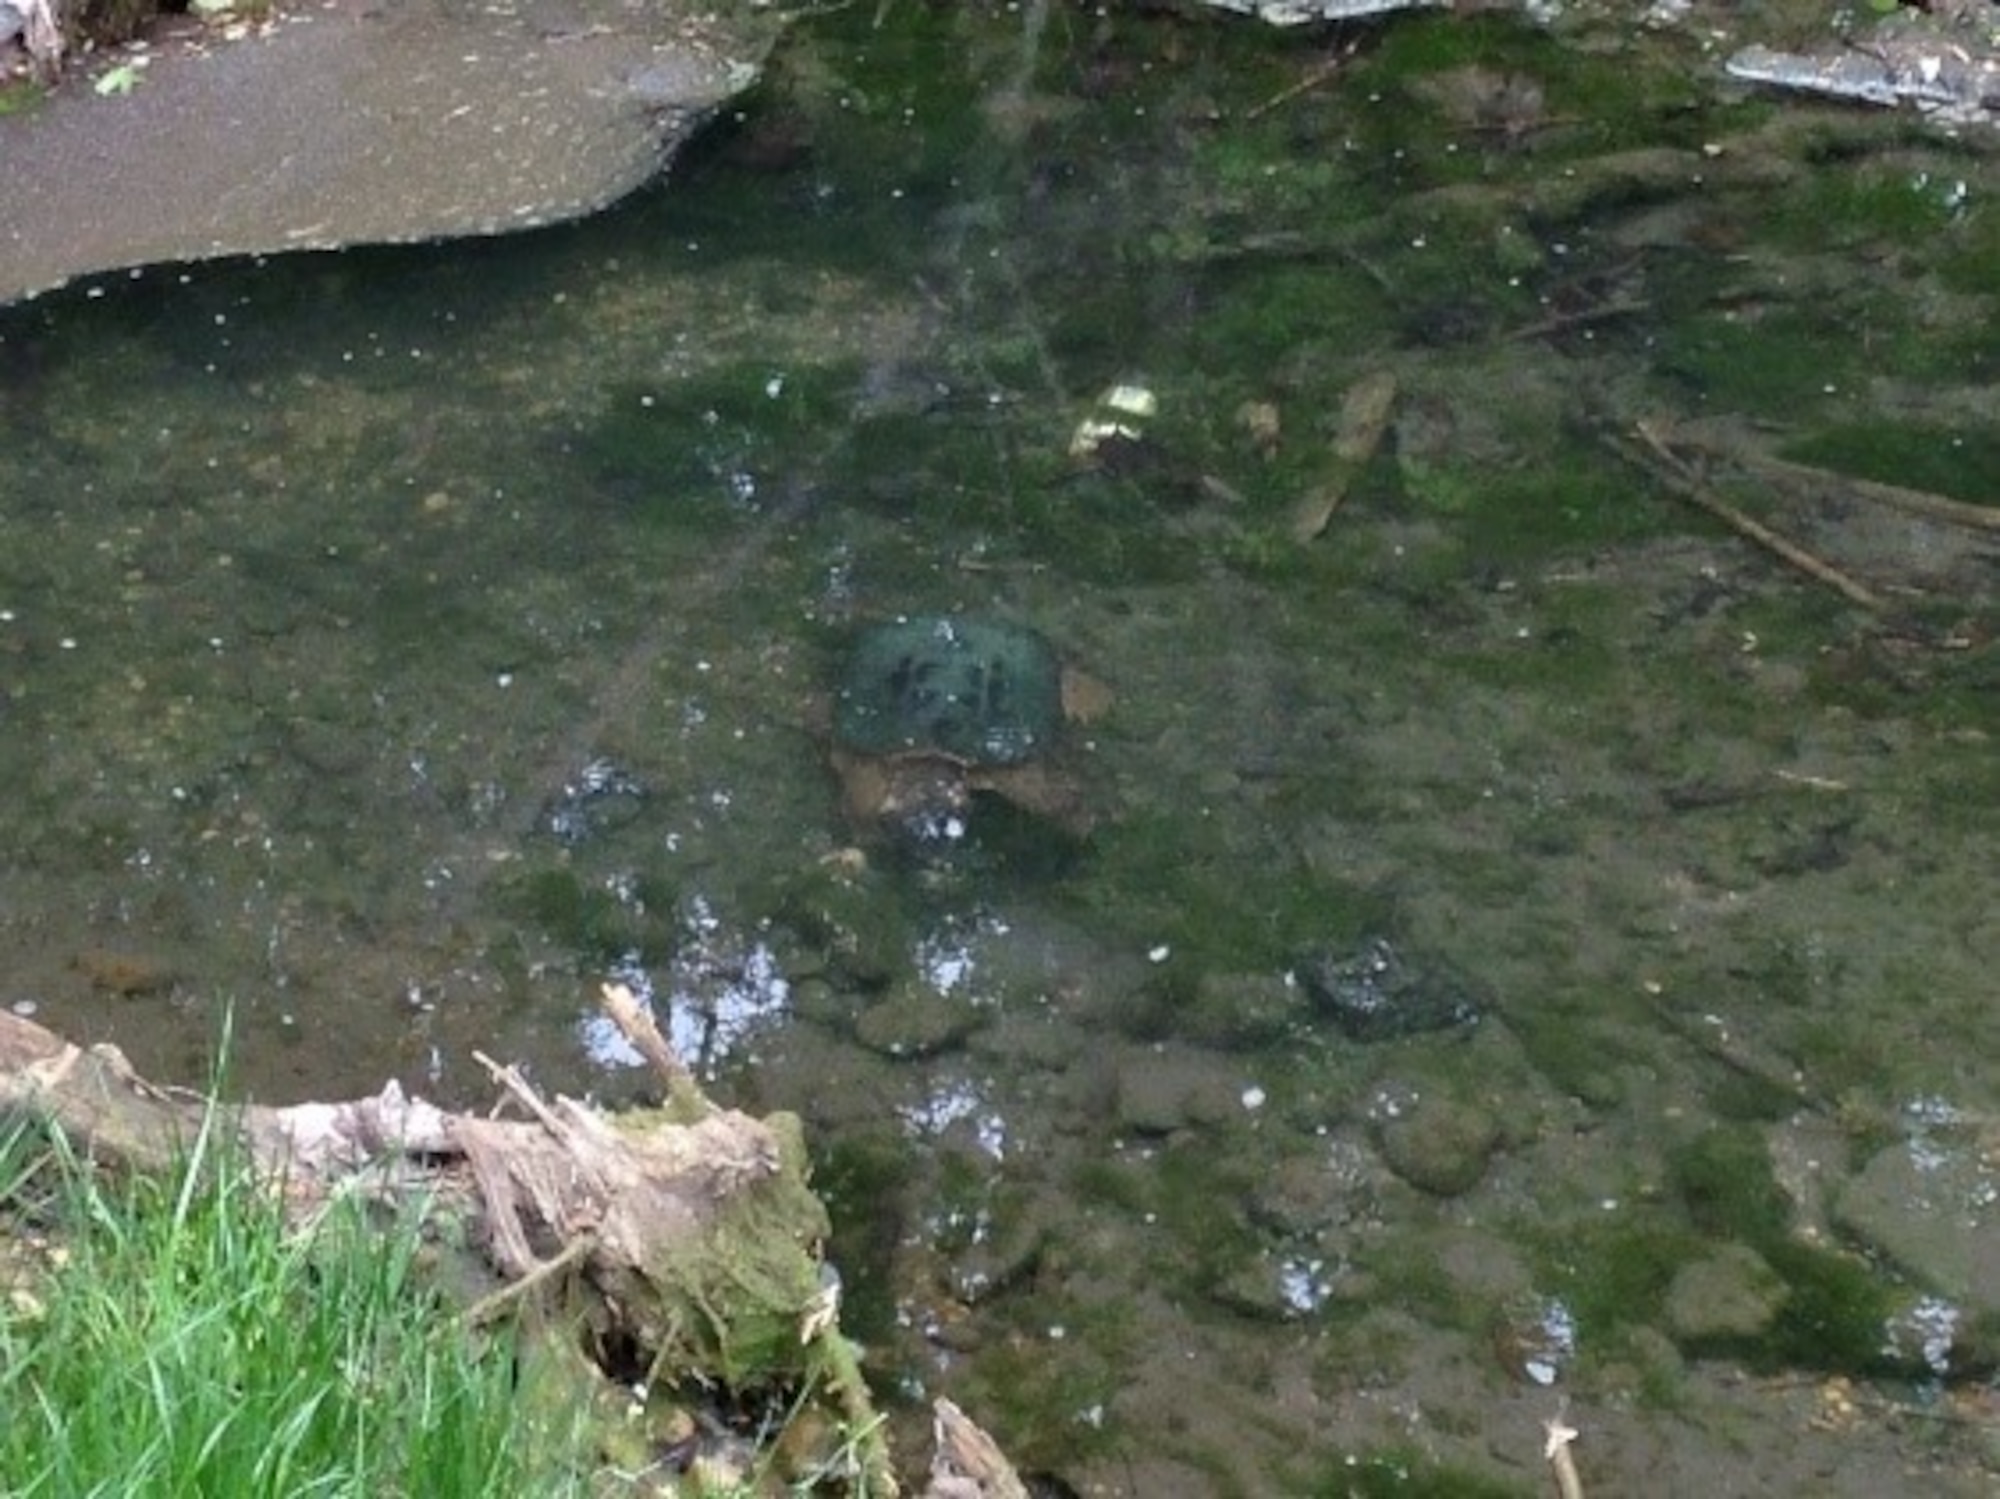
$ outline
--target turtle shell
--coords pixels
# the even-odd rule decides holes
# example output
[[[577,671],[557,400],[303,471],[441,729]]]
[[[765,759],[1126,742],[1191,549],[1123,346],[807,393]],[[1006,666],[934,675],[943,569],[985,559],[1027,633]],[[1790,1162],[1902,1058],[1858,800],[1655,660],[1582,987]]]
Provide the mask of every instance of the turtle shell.
[[[836,695],[833,728],[837,744],[862,755],[943,754],[971,766],[1011,766],[1027,761],[1048,746],[1063,717],[1062,666],[1048,640],[1031,628],[1002,621],[956,616],[909,617],[870,628],[858,639]]]

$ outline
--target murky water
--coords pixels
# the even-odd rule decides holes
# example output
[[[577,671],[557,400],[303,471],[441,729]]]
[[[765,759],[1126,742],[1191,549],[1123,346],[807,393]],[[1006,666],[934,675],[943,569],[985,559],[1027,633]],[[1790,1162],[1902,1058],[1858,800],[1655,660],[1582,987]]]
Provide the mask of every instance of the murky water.
[[[723,1097],[805,1115],[839,1219],[849,1317],[886,1389],[955,1395],[1032,1467],[1101,1493],[1532,1492],[1559,1399],[1605,1492],[1839,1493],[1980,1492],[1992,1474],[1999,758],[1994,531],[1889,506],[1856,477],[1972,504],[2000,498],[1993,151],[1878,118],[1717,94],[1668,34],[1589,51],[1505,22],[1416,20],[1328,39],[1031,5],[1021,14],[893,5],[802,30],[758,98],[661,191],[589,225],[493,244],[146,273],[0,313],[0,689],[6,1001],[74,1038],[117,1041],[147,1073],[199,1080],[229,1010],[239,1090],[284,1099],[373,1091],[390,1074],[452,1102],[485,1096],[474,1050],[525,1062],[546,1085],[622,1097],[646,1083],[592,1015],[603,977],[633,982]],[[824,741],[829,685],[867,622],[921,611],[1031,622],[1112,697],[1043,767],[1095,817],[1080,837],[1021,796],[982,794],[962,836],[915,850],[847,819]],[[1748,511],[1822,564],[1814,578],[1720,525],[1674,486]],[[1348,392],[1391,380],[1381,441],[1340,450]]]

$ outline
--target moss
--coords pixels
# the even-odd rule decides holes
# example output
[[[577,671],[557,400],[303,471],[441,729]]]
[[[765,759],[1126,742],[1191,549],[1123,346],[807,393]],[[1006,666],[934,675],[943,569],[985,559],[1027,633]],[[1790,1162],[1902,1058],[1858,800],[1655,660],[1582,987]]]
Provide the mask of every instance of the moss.
[[[654,880],[642,878],[626,896],[605,886],[587,884],[575,870],[565,865],[521,870],[501,884],[496,891],[502,908],[533,927],[562,948],[588,961],[600,963],[637,953],[641,962],[659,962],[671,957],[675,938],[671,917],[674,906],[674,891]]]
[[[1824,415],[1828,385],[1851,388],[1873,365],[1865,343],[1835,307],[1821,304],[1809,308],[1777,306],[1755,320],[1695,315],[1661,326],[1657,369],[1662,380],[1685,387],[1688,399],[1716,409],[1784,422],[1813,421]]]
[[[1670,1181],[1691,1222],[1709,1238],[1743,1243],[1756,1250],[1785,1283],[1785,1297],[1769,1332],[1732,1350],[1761,1371],[1794,1368],[1856,1374],[1885,1371],[1892,1363],[1885,1351],[1885,1327],[1898,1298],[1893,1285],[1876,1270],[1854,1257],[1799,1240],[1792,1232],[1792,1203],[1777,1182],[1763,1137],[1753,1129],[1726,1127],[1707,1132],[1677,1149],[1671,1156]]]
[[[1892,1287],[1874,1270],[1852,1257],[1789,1239],[1760,1246],[1760,1251],[1784,1280],[1788,1292],[1773,1328],[1759,1346],[1746,1352],[1752,1366],[1767,1370],[1801,1368],[1858,1375],[1889,1371],[1893,1362],[1885,1350],[1885,1327],[1897,1301]]]
[[[1464,1289],[1435,1255],[1411,1246],[1417,1230],[1406,1228],[1399,1244],[1372,1246],[1356,1257],[1356,1268],[1375,1279],[1380,1294],[1369,1297],[1372,1305],[1394,1305],[1407,1310],[1428,1326],[1485,1334],[1491,1320],[1491,1307]]]
[[[1558,1090],[1600,1110],[1615,1109],[1623,1100],[1625,1090],[1618,1071],[1634,1059],[1632,1045],[1619,1025],[1597,1013],[1591,995],[1551,993],[1541,996],[1532,1007],[1516,1006],[1507,1010],[1507,1026],[1519,1041],[1530,1064]]]
[[[1758,110],[1716,110],[1687,68],[1632,47],[1599,51],[1578,49],[1517,17],[1492,13],[1480,17],[1403,16],[1353,68],[1354,86],[1363,96],[1380,101],[1361,118],[1360,127],[1377,160],[1404,153],[1423,182],[1546,177],[1563,162],[1632,147],[1671,144],[1693,149],[1733,122],[1756,118]],[[1539,110],[1522,109],[1518,120],[1495,109],[1489,119],[1422,85],[1429,80],[1474,69],[1523,81],[1540,93]]]
[[[2000,216],[1986,212],[1970,214],[1953,223],[1949,232],[1940,236],[1930,247],[1940,282],[1952,292],[1979,297],[1991,296],[1993,288],[1991,267],[2000,261]],[[1968,372],[1969,379],[1991,382],[1996,355],[1989,342],[1976,364]]]
[[[1260,1257],[1265,1246],[1242,1207],[1251,1189],[1256,1166],[1253,1156],[1212,1149],[1204,1145],[1167,1149],[1159,1154],[1154,1179],[1154,1208],[1163,1231],[1161,1273],[1184,1294],[1206,1298]]]
[[[1187,819],[1176,809],[1133,813],[1096,834],[1089,884],[1075,893],[1099,921],[1144,947],[1166,946],[1175,959],[1175,981],[1193,986],[1206,971],[1233,973],[1264,971],[1288,965],[1304,949],[1352,942],[1392,915],[1387,897],[1326,879],[1268,849],[1237,849],[1221,845],[1212,822]]]
[[[1045,1325],[1022,1337],[993,1345],[965,1370],[964,1404],[981,1412],[982,1423],[1005,1435],[1008,1458],[1024,1471],[1062,1471],[1112,1451],[1117,1438],[1116,1422],[1103,1419],[1129,1376],[1101,1358],[1081,1339],[1048,1340]]]
[[[1719,1118],[1731,1122],[1755,1124],[1780,1122],[1795,1112],[1800,1101],[1797,1091],[1772,1080],[1742,1070],[1724,1070],[1709,1080],[1704,1089],[1704,1096],[1709,1106]]]
[[[1632,1329],[1647,1325],[1657,1314],[1676,1273],[1703,1251],[1704,1241],[1666,1211],[1643,1205],[1611,1218],[1591,1217],[1551,1233],[1543,1252],[1553,1262],[1551,1281],[1574,1313],[1588,1346],[1601,1353],[1618,1348]]]
[[[1867,420],[1826,429],[1784,447],[1783,457],[1845,474],[1999,508],[1989,486],[1979,477],[2000,474],[2000,432],[1896,421],[1878,413]]]
[[[1821,169],[1801,174],[1792,187],[1771,197],[1761,232],[1771,243],[1822,256],[1834,247],[1870,245],[1880,242],[1918,246],[1950,232],[1955,214],[1940,185],[1902,159],[1820,163]]]
[[[1785,1238],[1791,1218],[1790,1203],[1776,1181],[1763,1136],[1748,1128],[1723,1128],[1710,1131],[1677,1149],[1670,1158],[1670,1180],[1692,1222],[1709,1236],[1743,1242],[1761,1251]]]
[[[48,96],[48,89],[28,79],[19,79],[0,85],[0,117],[26,113],[38,107]]]
[[[888,1131],[872,1133],[853,1132],[830,1139],[814,1156],[814,1186],[831,1222],[828,1258],[840,1267],[842,1278],[841,1319],[844,1331],[859,1341],[887,1348],[895,1345],[899,1313],[893,1270],[909,1208],[908,1195],[917,1183],[915,1155],[908,1143]]]
[[[851,368],[788,369],[781,377],[762,364],[733,366],[696,378],[643,385],[627,383],[614,387],[597,419],[577,440],[577,451],[605,491],[621,504],[622,514],[635,522],[703,535],[729,530],[747,513],[770,506],[778,475],[797,483],[810,451],[825,445],[825,432],[839,428],[853,379]]]
[[[1067,1184],[1080,1200],[1112,1208],[1131,1218],[1139,1218],[1155,1210],[1157,1184],[1151,1168],[1118,1157],[1097,1157],[1084,1159],[1071,1170]]]
[[[1898,1085],[1894,1073],[1902,1069],[1890,1067],[1879,1036],[1854,1023],[1852,1016],[1822,1016],[1803,1020],[1787,1032],[1787,1044],[1816,1096],[1870,1098],[1892,1093]]]
[[[828,864],[812,864],[772,882],[751,897],[752,907],[794,934],[836,982],[846,988],[879,989],[910,969],[915,930],[899,887],[875,865],[853,877]]]

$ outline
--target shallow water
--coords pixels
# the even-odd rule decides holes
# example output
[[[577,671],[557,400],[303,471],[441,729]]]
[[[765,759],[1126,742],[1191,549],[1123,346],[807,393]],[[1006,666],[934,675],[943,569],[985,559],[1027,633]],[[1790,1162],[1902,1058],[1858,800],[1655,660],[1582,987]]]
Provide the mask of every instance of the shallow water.
[[[1100,1493],[1532,1492],[1559,1397],[1605,1492],[1896,1492],[1976,1492],[1993,1465],[1991,1250],[1998,798],[1994,534],[1892,510],[1847,485],[1746,479],[1744,451],[1980,503],[1999,492],[1993,154],[1881,118],[1718,94],[1671,34],[1585,47],[1502,21],[1413,20],[1329,39],[1141,16],[888,7],[802,29],[759,94],[660,190],[590,224],[504,242],[144,273],[0,313],[0,696],[6,1001],[74,1038],[117,1041],[147,1074],[199,1080],[229,1013],[236,1089],[274,1100],[371,1092],[389,1075],[455,1103],[486,1096],[474,1050],[522,1062],[547,1086],[627,1097],[646,1083],[591,1015],[604,976],[634,982],[724,1098],[805,1115],[837,1217],[850,1323],[889,1390],[954,1394],[1029,1466]],[[985,796],[960,838],[916,850],[846,820],[819,727],[848,642],[871,619],[952,610],[1033,623],[1114,696],[1048,767],[1097,814],[1087,837]],[[1303,978],[1383,943],[1449,1003],[1416,1034],[1351,1033]],[[1727,531],[1663,484],[1641,422],[1737,504],[1857,581],[1870,610]],[[1336,457],[1345,394],[1389,376],[1397,394],[1380,447]],[[1900,1164],[1937,1158],[1955,1196],[1883,1216]],[[1959,1311],[1954,1352],[1890,1332]],[[1151,393],[1149,416],[1099,404],[1119,384]],[[1086,420],[1129,428],[1077,454]]]

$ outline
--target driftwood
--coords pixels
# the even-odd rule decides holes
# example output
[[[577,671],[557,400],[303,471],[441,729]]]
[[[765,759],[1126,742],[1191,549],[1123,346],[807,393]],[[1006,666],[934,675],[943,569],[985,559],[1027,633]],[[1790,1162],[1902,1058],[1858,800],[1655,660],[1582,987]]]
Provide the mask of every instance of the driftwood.
[[[605,1116],[573,1099],[542,1099],[514,1070],[487,1064],[525,1119],[452,1115],[389,1084],[374,1098],[276,1108],[246,1105],[227,1114],[249,1163],[278,1188],[292,1221],[307,1223],[336,1192],[357,1192],[436,1222],[466,1224],[502,1288],[470,1309],[480,1321],[557,1281],[596,1345],[648,1360],[653,1383],[719,1385],[736,1391],[786,1383],[829,1405],[851,1447],[854,1477],[872,1495],[896,1493],[885,1442],[817,1255],[828,1228],[824,1209],[808,1188],[802,1136],[793,1116],[752,1117],[708,1102],[631,996],[612,992],[606,1006],[646,1056],[663,1059],[671,1106],[656,1115]],[[169,1173],[187,1157],[214,1106],[200,1094],[148,1083],[114,1046],[79,1047],[18,1016],[0,1013],[0,1116],[29,1114],[51,1121],[96,1163],[134,1173]]]
[[[989,1436],[967,1418],[954,1403],[941,1397],[934,1403],[934,1432],[935,1450],[930,1478],[922,1499],[1028,1499],[1028,1489]]]

